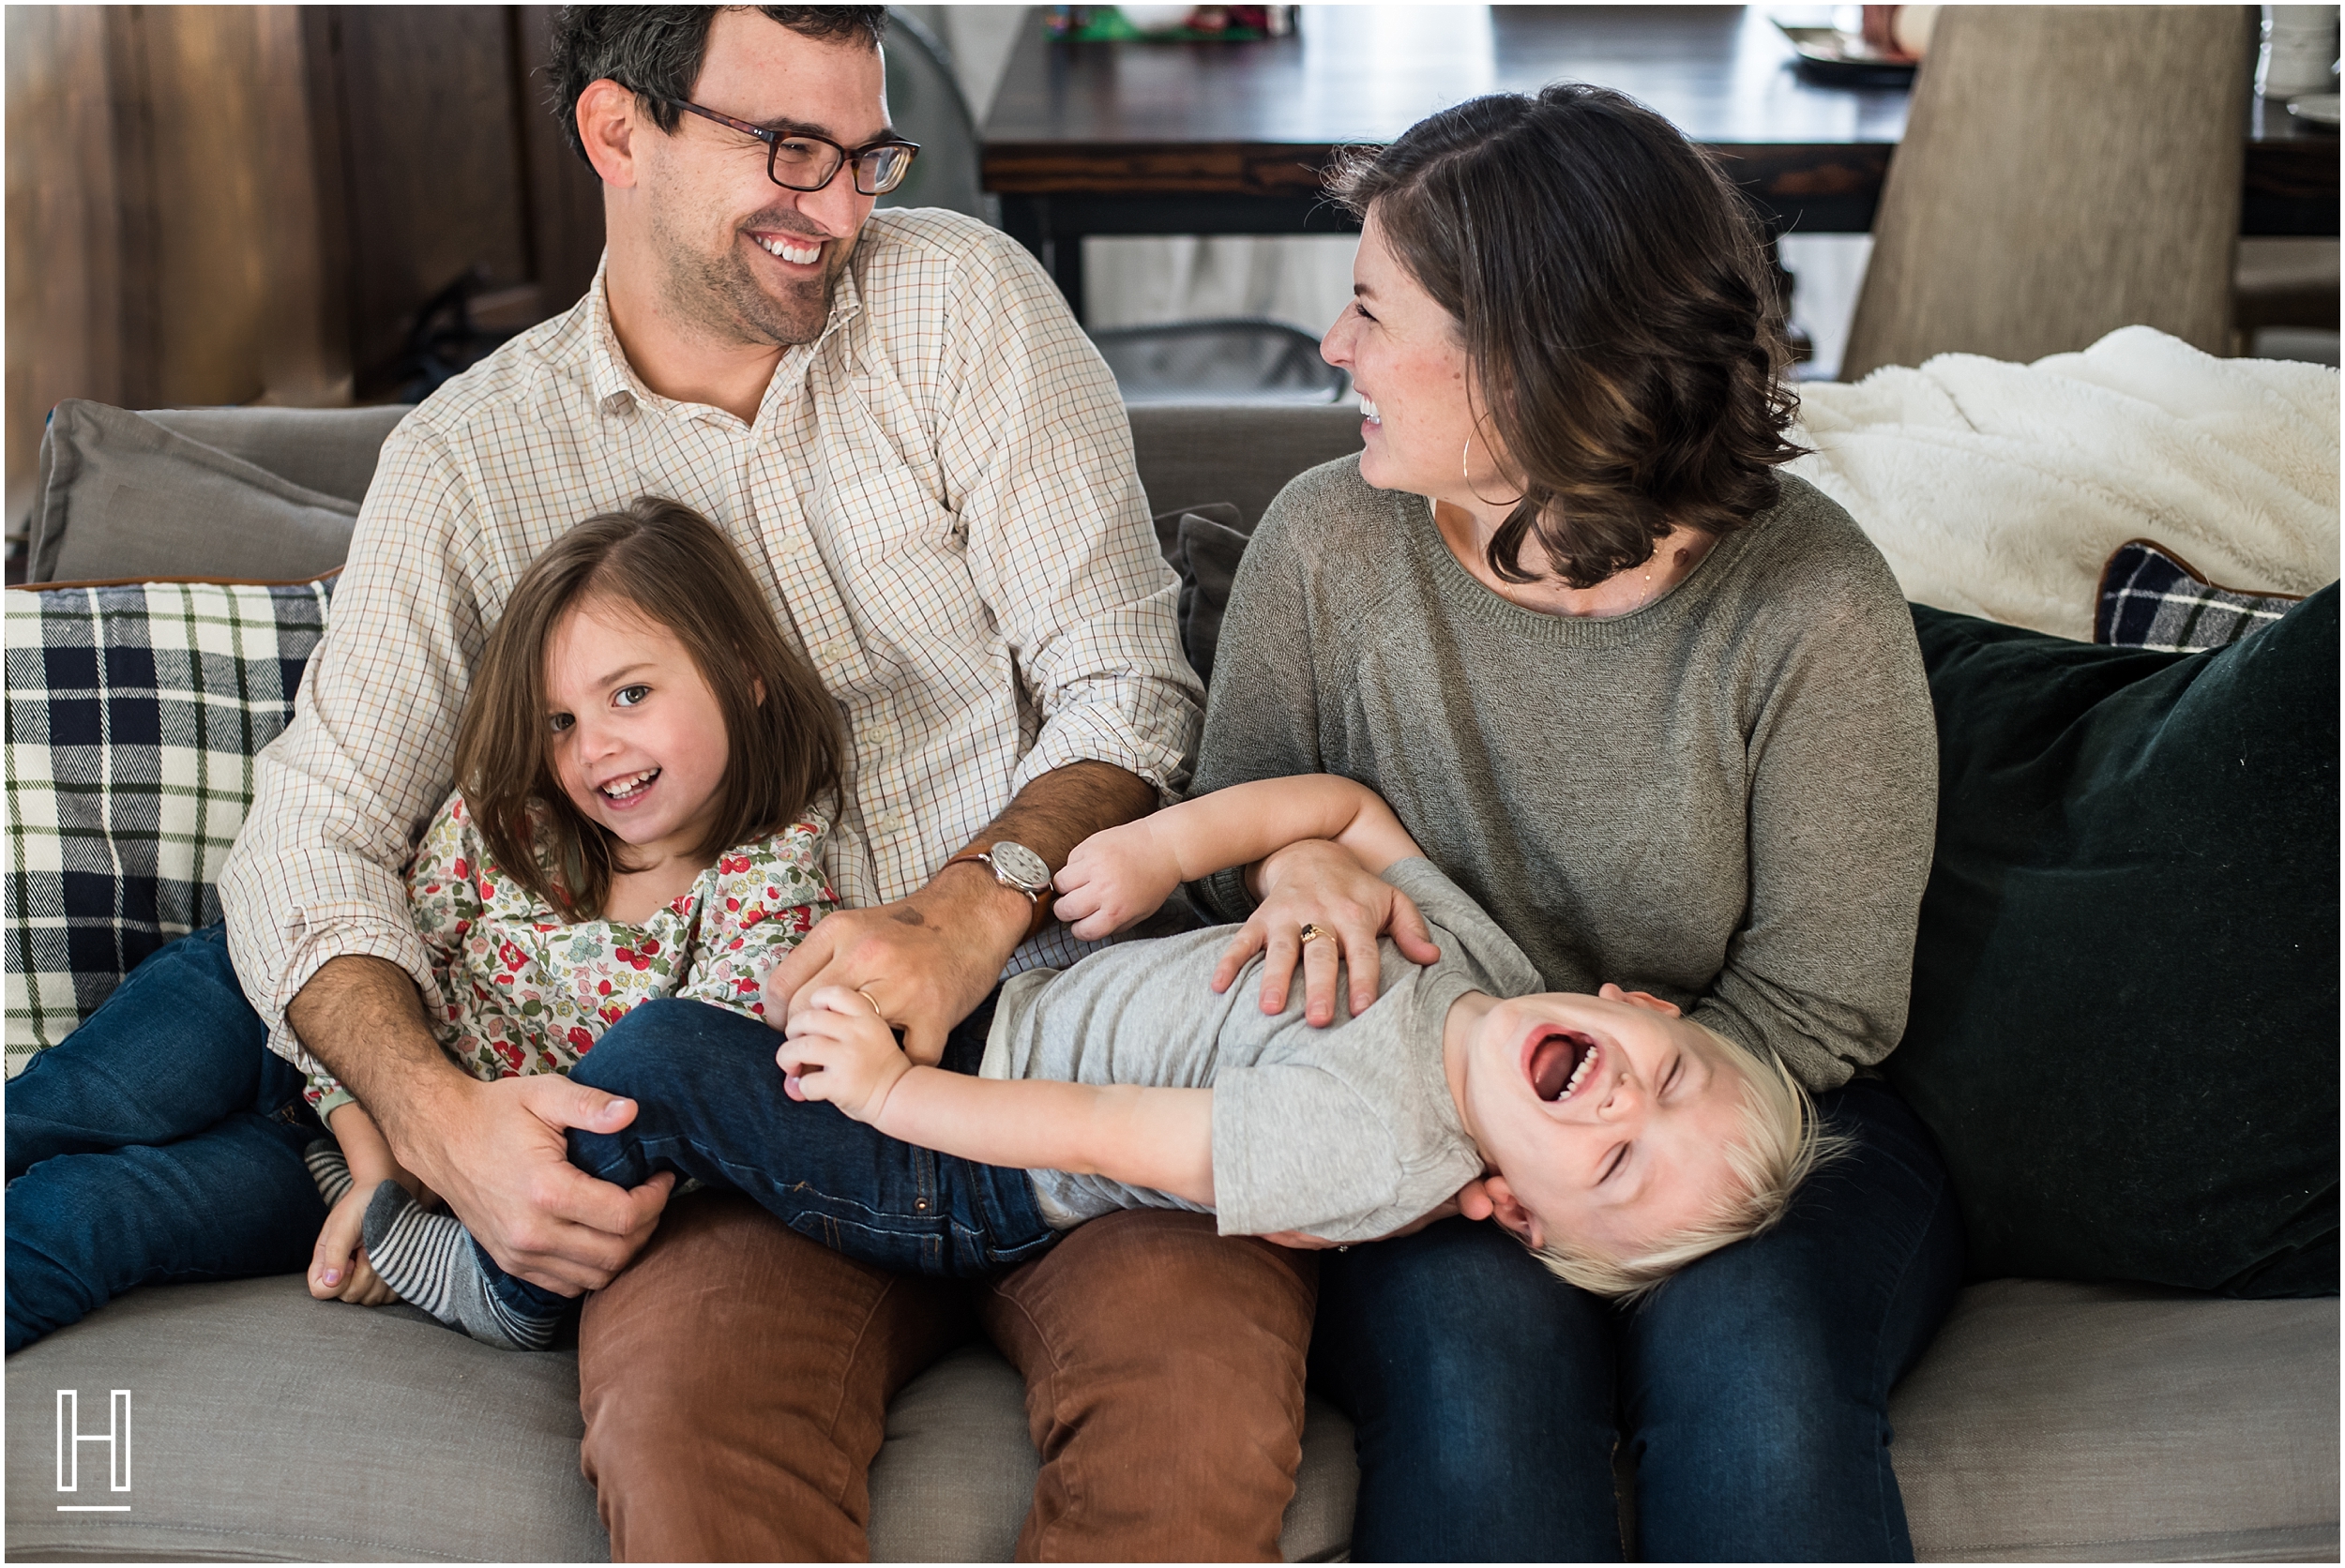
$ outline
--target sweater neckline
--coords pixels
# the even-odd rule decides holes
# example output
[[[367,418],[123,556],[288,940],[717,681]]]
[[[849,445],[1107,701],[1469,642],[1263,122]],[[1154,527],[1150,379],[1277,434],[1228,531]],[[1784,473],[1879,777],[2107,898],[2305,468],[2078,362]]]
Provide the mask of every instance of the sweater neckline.
[[[1564,646],[1598,647],[1620,645],[1672,632],[1697,611],[1727,570],[1722,562],[1741,552],[1750,529],[1739,529],[1724,535],[1683,579],[1648,602],[1626,613],[1604,617],[1573,617],[1536,611],[1506,599],[1474,576],[1453,553],[1441,533],[1431,498],[1418,496],[1415,525],[1408,529],[1413,548],[1428,558],[1426,564],[1443,598],[1458,611],[1492,627]]]

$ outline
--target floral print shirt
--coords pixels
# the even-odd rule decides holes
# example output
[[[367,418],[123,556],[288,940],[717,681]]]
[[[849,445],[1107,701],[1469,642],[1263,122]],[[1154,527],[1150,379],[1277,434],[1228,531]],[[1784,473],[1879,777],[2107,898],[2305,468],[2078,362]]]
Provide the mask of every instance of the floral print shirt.
[[[568,1071],[610,1026],[644,1000],[675,995],[761,1017],[764,973],[836,905],[820,866],[825,828],[818,820],[799,822],[771,838],[729,849],[685,893],[640,925],[600,919],[565,923],[551,906],[505,878],[492,859],[460,792],[449,799],[426,832],[406,876],[412,916],[428,951],[440,996],[426,999],[441,1047],[481,1080]],[[322,1119],[352,1098],[336,1080],[313,1076],[305,1093]]]

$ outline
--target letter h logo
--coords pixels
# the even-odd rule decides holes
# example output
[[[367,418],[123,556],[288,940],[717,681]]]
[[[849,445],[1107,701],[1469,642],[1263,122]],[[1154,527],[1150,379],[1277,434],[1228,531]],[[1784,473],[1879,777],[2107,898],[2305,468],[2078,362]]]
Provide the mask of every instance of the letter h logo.
[[[111,1390],[108,1431],[102,1434],[82,1434],[78,1426],[78,1390],[61,1389],[56,1392],[57,1491],[77,1492],[80,1445],[103,1442],[109,1449],[110,1491],[126,1493],[131,1489],[131,1395],[129,1389]]]

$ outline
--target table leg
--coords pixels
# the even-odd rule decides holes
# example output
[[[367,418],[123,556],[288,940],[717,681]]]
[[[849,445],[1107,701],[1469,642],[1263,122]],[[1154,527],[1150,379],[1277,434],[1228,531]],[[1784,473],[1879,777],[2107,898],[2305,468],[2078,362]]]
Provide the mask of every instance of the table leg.
[[[1084,324],[1082,234],[1062,232],[1056,222],[1051,199],[1046,195],[1004,193],[1000,196],[1003,229],[1028,249],[1054,279],[1079,324]]]

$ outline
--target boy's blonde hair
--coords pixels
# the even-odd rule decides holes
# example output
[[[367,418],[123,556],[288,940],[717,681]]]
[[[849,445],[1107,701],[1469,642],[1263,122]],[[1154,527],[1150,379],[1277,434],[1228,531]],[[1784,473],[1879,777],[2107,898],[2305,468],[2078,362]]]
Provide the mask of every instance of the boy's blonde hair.
[[[1564,1238],[1551,1239],[1536,1253],[1548,1269],[1568,1284],[1625,1303],[1644,1297],[1684,1266],[1730,1244],[1763,1233],[1780,1220],[1797,1188],[1820,1165],[1839,1153],[1847,1139],[1823,1132],[1813,1100],[1802,1084],[1772,1052],[1757,1051],[1688,1018],[1735,1064],[1745,1084],[1742,1137],[1724,1152],[1737,1188],[1705,1218],[1665,1237],[1639,1255],[1620,1259]]]

